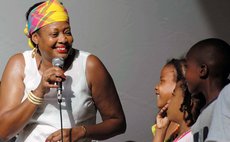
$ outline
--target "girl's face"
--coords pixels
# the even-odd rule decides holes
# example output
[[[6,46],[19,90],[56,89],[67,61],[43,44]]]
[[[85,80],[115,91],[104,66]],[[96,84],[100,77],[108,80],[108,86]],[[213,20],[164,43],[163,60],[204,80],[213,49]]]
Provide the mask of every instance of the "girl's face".
[[[175,69],[173,65],[167,65],[162,68],[160,78],[160,82],[155,86],[155,90],[157,97],[157,104],[158,108],[162,108],[168,101],[172,96],[173,91],[176,85],[176,77],[175,73],[176,73]]]
[[[184,96],[184,92],[182,88],[181,87],[182,82],[178,82],[176,85],[175,90],[174,88],[173,94],[171,98],[168,102],[169,106],[168,104],[167,116],[170,121],[173,121],[179,123],[181,121],[183,121],[183,115],[184,113],[180,111],[181,104],[183,103]]]
[[[54,22],[54,23],[47,25],[43,27],[36,33],[32,36],[37,42],[40,52],[43,58],[50,61],[54,58],[56,57],[67,58],[68,55],[72,47],[73,39],[71,32],[70,26],[68,22]]]

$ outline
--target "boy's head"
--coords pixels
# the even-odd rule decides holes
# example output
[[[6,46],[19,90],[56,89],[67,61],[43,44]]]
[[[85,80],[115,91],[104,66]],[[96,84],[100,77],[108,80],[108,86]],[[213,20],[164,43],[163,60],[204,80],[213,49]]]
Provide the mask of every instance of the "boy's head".
[[[188,87],[190,92],[193,93],[198,93],[202,90],[205,80],[210,79],[216,83],[223,85],[228,76],[230,71],[230,48],[229,44],[224,41],[220,39],[212,38],[210,38],[200,41],[191,47],[186,56],[186,79],[188,83]]]

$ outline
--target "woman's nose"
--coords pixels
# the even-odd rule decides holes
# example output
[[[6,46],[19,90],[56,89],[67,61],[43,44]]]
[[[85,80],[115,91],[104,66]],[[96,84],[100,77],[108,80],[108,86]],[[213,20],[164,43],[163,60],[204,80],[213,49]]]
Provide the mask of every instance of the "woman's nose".
[[[64,43],[68,42],[67,41],[67,37],[63,34],[60,34],[59,41],[59,42]]]

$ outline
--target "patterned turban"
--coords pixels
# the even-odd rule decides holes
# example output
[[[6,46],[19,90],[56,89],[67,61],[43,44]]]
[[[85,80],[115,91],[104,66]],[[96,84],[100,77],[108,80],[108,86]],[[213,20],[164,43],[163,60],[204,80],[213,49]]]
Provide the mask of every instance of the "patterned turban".
[[[28,43],[31,48],[35,48],[34,47],[31,40],[31,35],[36,31],[46,25],[56,22],[64,21],[69,22],[68,12],[67,11],[63,5],[57,0],[49,0],[41,4],[35,8],[30,12],[26,26],[24,30],[25,35],[28,37]]]

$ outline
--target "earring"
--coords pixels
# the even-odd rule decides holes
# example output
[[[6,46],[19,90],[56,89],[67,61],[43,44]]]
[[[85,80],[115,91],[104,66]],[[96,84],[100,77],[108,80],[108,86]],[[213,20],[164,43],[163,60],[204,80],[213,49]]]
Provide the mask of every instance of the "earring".
[[[38,46],[36,43],[36,47],[33,48],[32,53],[32,58],[35,58],[36,54],[37,54]]]

